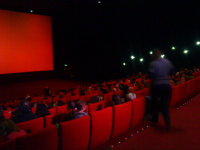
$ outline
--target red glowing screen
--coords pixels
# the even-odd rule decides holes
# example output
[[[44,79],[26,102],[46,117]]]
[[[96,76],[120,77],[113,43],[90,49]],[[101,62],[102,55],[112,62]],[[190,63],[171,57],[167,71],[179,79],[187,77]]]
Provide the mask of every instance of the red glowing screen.
[[[25,72],[44,71],[53,70],[53,58],[52,37],[52,24],[50,16],[45,16],[25,13],[8,11],[6,10],[0,10],[0,74],[4,74],[17,73]]]

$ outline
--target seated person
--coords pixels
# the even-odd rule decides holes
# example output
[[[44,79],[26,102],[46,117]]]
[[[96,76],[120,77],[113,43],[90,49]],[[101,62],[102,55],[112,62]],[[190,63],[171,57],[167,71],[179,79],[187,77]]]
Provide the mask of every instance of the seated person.
[[[92,96],[90,100],[90,103],[95,103],[100,102],[100,100],[98,96]]]
[[[51,114],[48,110],[48,109],[47,105],[46,105],[42,103],[41,103],[37,105],[36,112],[35,112],[38,117],[45,117],[46,115],[50,115]]]
[[[28,94],[26,94],[25,99],[26,100],[31,101],[32,100],[30,95]]]
[[[5,120],[1,120],[0,123],[0,136],[4,138],[6,140],[11,140],[16,138],[17,137],[22,136],[27,134],[24,130],[20,129],[11,119],[3,119]]]
[[[47,85],[44,89],[44,95],[45,97],[50,96],[50,90],[48,86]]]
[[[11,117],[12,120],[16,123],[24,122],[27,121],[32,120],[37,118],[39,117],[35,114],[31,112],[30,107],[30,103],[26,100],[22,100],[19,105],[19,109],[18,113],[14,116]]]
[[[69,113],[70,114],[65,115],[64,121],[69,121],[75,119],[75,115],[76,103],[72,101],[69,101],[67,109],[68,109]]]
[[[121,98],[119,95],[113,94],[112,97],[113,106],[116,105],[118,105],[122,103]]]
[[[86,115],[87,115],[89,114],[85,112],[86,108],[86,102],[82,100],[79,100],[76,104],[77,112],[75,112],[75,119],[82,117]]]
[[[62,106],[66,104],[61,100],[56,101],[53,105],[53,107]]]
[[[126,95],[126,100],[128,101],[132,101],[130,100],[136,99],[136,94],[134,93],[128,92]]]
[[[63,94],[60,90],[59,94],[59,98],[63,98]]]

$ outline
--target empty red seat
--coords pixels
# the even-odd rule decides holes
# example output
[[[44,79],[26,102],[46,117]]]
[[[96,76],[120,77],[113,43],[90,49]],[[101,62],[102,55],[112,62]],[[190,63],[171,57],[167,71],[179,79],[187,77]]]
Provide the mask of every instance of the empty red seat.
[[[138,98],[144,95],[144,90],[143,89],[135,92],[134,93],[136,94],[136,98]]]
[[[89,113],[90,113],[104,109],[105,105],[105,102],[103,101],[95,103],[89,105]]]
[[[11,117],[11,113],[7,113],[2,115],[6,116],[5,117],[5,119],[10,119]]]
[[[64,122],[60,124],[59,133],[59,149],[62,150],[68,150],[66,149],[75,150],[79,149],[83,150],[87,150],[88,148],[89,141],[90,135],[90,116],[88,115],[81,117],[80,118],[65,122]]]
[[[44,122],[43,117],[42,117],[28,121],[20,123],[17,124],[17,126],[21,129],[22,129],[28,133],[39,131],[43,129],[44,127]]]
[[[5,141],[0,143],[0,150],[15,150],[15,140],[8,140],[10,141]]]
[[[185,84],[185,93],[183,99],[184,100],[188,98],[190,93],[190,91],[191,81],[189,80],[190,81],[186,81]]]
[[[57,114],[53,116],[52,120],[52,124],[57,124],[63,122],[64,118],[66,114],[64,112],[61,112],[57,113]]]
[[[64,112],[62,113],[67,113],[67,104],[62,106],[57,106],[57,113]]]
[[[65,102],[63,103],[67,103],[67,98],[58,98],[59,100]]]
[[[114,92],[114,94],[119,95],[121,98],[123,94],[123,91],[121,90],[119,91]]]
[[[32,107],[31,109],[32,113],[35,113],[37,108],[38,107]]]
[[[111,92],[103,95],[103,99],[105,103],[105,107],[111,106],[111,104],[113,92]]]
[[[56,108],[50,108],[52,109],[48,109],[51,114],[51,115],[55,115],[56,113]]]
[[[79,95],[73,95],[75,96],[71,96],[70,100],[72,101],[76,100],[79,100]]]
[[[174,106],[178,101],[180,89],[180,85],[176,85],[178,86],[173,86],[172,89],[172,93],[170,99],[170,107]]]
[[[45,123],[45,127],[51,126],[53,123],[53,119],[54,115],[49,115],[45,116],[45,120],[44,118]]]
[[[179,95],[178,102],[182,101],[185,93],[185,82],[180,84],[179,83],[180,90]]]
[[[150,96],[151,95],[150,90],[150,88],[144,88],[144,96]]]
[[[123,104],[117,105],[116,104],[113,108],[113,119],[114,117],[113,125],[112,138],[113,138],[120,135],[121,134],[125,132],[129,129],[131,121],[132,113],[132,104],[133,106],[132,102],[128,102]]]
[[[113,116],[113,111],[112,107],[107,107],[109,108],[106,108],[97,112],[91,113],[91,132],[90,149],[91,149],[100,145],[108,141],[109,141],[111,133],[112,128]]]
[[[195,78],[190,80],[191,81],[190,86],[190,90],[189,97],[193,95],[195,87]]]
[[[137,98],[131,101],[132,103],[132,115],[131,126],[130,126],[131,128],[135,127],[140,124],[143,119],[145,111],[145,97],[143,96],[138,98]]]
[[[94,94],[89,94],[89,99],[90,99],[94,96],[98,96],[98,93],[92,93]]]
[[[57,150],[57,129],[56,125],[52,125],[42,130],[37,132],[31,133],[27,135],[16,138],[16,149],[25,150]]]

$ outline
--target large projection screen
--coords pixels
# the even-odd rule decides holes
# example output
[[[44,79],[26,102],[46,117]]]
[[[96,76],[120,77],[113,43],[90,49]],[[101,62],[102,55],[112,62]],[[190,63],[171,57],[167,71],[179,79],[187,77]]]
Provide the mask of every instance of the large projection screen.
[[[0,10],[0,74],[22,73],[23,72],[47,71],[53,70],[53,55],[52,34],[52,21],[50,16],[47,16],[32,14],[2,10]]]

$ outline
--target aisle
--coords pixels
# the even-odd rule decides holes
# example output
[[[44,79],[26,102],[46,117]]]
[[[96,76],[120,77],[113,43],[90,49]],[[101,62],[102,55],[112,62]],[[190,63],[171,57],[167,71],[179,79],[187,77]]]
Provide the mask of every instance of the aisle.
[[[195,149],[200,149],[200,141],[199,143],[200,135],[200,126],[199,128],[200,120],[200,96],[198,96],[189,103],[185,105],[181,108],[171,113],[171,124],[172,128],[171,131],[166,131],[164,121],[162,116],[160,116],[160,119],[158,123],[151,126],[142,132],[136,135],[115,147],[112,149],[119,150],[126,149],[131,150],[135,149],[137,150],[141,150],[151,149],[155,150],[174,149],[188,150]]]

